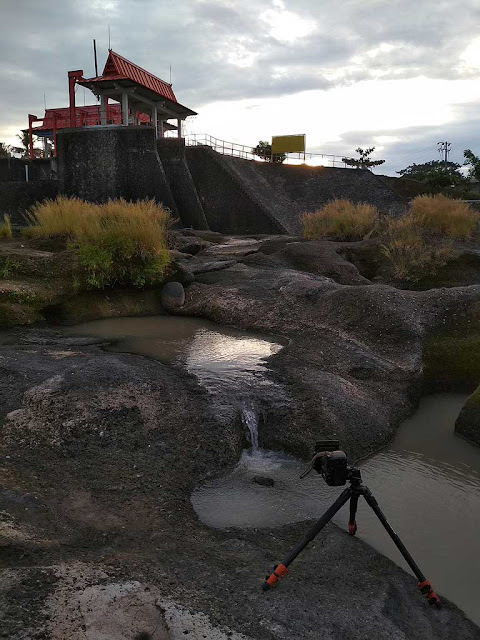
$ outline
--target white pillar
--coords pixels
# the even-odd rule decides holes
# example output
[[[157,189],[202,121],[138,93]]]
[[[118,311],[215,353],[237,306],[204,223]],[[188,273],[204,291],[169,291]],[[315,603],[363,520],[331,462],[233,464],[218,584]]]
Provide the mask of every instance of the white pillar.
[[[178,138],[181,138],[182,136],[182,121],[181,119],[177,119],[177,134]]]
[[[153,110],[153,124],[155,133],[155,137],[158,138],[159,137],[158,130],[158,114],[157,107],[154,107]]]
[[[100,113],[101,125],[106,125],[107,123],[107,105],[108,97],[101,93],[100,98]]]
[[[129,115],[128,110],[129,112],[128,99],[128,95],[125,91],[125,93],[122,93],[122,124],[126,126],[128,126],[129,122]]]

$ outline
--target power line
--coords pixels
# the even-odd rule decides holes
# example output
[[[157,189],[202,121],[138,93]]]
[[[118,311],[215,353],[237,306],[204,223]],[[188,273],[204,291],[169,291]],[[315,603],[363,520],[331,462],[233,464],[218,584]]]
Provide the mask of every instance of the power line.
[[[448,156],[451,150],[451,143],[447,141],[443,142],[438,142],[437,144],[439,153],[444,155],[444,163],[447,164],[448,162]]]

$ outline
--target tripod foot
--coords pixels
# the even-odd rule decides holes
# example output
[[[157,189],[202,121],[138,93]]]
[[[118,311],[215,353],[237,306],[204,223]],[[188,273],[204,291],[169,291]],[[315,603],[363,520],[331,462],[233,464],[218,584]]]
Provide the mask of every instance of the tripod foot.
[[[430,606],[436,606],[437,608],[441,608],[441,602],[439,598],[432,588],[429,581],[427,580],[418,583],[418,587],[422,594],[426,596]]]
[[[357,525],[355,521],[353,522],[349,522],[348,525],[348,532],[350,536],[354,536],[356,534],[357,530]]]
[[[266,591],[273,587],[278,581],[280,579],[287,573],[287,568],[283,564],[279,564],[274,567],[273,573],[269,577],[267,574],[265,581],[262,586],[262,590]]]

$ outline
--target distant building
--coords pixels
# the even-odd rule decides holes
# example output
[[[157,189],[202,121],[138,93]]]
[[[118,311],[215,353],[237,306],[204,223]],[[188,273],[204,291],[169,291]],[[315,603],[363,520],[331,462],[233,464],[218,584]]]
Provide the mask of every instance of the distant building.
[[[111,50],[110,49],[102,75],[87,79],[83,77],[83,70],[68,72],[70,107],[46,109],[44,117],[40,118],[30,114],[29,119],[30,157],[34,158],[33,135],[37,136],[43,140],[43,156],[56,155],[55,142],[57,131],[64,128],[118,125],[128,126],[135,125],[153,126],[157,137],[163,137],[166,131],[177,131],[178,137],[182,137],[182,121],[197,113],[178,102],[171,85]],[[75,88],[77,84],[90,89],[100,101],[99,105],[75,106]]]

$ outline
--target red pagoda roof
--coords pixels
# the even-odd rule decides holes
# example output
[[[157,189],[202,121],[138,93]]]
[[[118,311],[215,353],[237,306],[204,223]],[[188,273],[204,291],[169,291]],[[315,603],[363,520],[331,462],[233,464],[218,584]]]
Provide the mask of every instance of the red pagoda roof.
[[[102,75],[85,81],[89,83],[100,82],[107,80],[129,80],[144,87],[166,99],[176,103],[177,101],[171,85],[113,51],[110,50]]]

